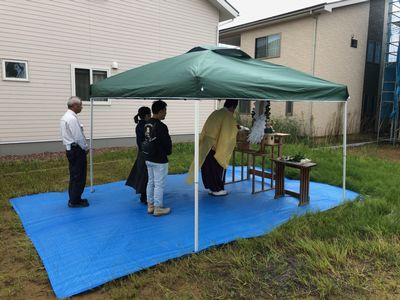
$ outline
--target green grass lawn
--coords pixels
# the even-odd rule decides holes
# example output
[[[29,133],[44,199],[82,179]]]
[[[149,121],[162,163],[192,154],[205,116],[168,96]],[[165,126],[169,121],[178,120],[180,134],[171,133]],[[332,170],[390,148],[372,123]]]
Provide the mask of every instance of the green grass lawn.
[[[219,299],[285,299],[289,298],[386,299],[400,298],[400,165],[400,161],[381,158],[381,149],[376,146],[370,146],[355,150],[348,150],[347,187],[362,194],[360,199],[328,211],[295,218],[269,234],[258,238],[240,240],[229,244],[168,262],[111,282],[76,297],[92,299]],[[45,270],[33,246],[27,237],[18,217],[9,204],[9,198],[36,193],[67,190],[68,174],[66,158],[62,156],[47,159],[0,161],[0,207],[1,211],[0,226],[0,299],[50,299],[54,298]],[[342,169],[341,150],[313,149],[303,145],[284,145],[284,154],[303,153],[318,163],[311,173],[312,180],[341,186]],[[136,156],[134,148],[95,152],[95,184],[125,180]],[[170,173],[182,173],[187,171],[192,159],[193,146],[188,144],[175,144],[170,160]],[[296,173],[289,172],[289,176],[296,177]]]

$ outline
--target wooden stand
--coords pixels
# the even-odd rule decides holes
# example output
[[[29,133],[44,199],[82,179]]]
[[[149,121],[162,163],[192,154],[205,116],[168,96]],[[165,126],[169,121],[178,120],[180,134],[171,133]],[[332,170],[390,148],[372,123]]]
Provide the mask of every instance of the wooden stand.
[[[247,142],[248,132],[243,131],[239,131],[237,135],[237,140],[235,149],[233,150],[232,157],[232,181],[228,182],[225,182],[226,184],[238,182],[245,180],[248,180],[250,177],[248,170],[249,168],[249,155],[252,150],[250,148],[250,144]],[[235,175],[236,156],[236,152],[240,153],[241,155],[241,162],[240,166],[241,170],[241,175],[239,180],[236,180]],[[246,160],[247,172],[246,178],[244,178],[244,156],[246,156]]]
[[[309,203],[309,191],[310,175],[310,171],[312,167],[316,166],[316,163],[311,162],[305,163],[294,162],[277,159],[272,159],[275,163],[276,167],[276,178],[275,199],[282,197],[285,193],[290,195],[299,199],[299,206],[301,206]],[[285,166],[301,170],[300,171],[300,193],[288,190],[285,190],[284,184],[284,180]]]
[[[258,150],[252,150],[246,142],[247,138],[243,141],[243,137],[238,136],[237,145],[233,153],[232,160],[232,181],[227,183],[237,182],[250,179],[250,173],[252,176],[252,194],[270,190],[274,188],[274,166],[273,161],[275,158],[275,149],[277,149],[277,157],[281,157],[282,155],[283,138],[290,134],[278,133],[273,133],[271,134],[266,134],[261,142]],[[235,178],[235,160],[236,152],[241,153],[241,177],[237,181]],[[256,190],[255,181],[255,176],[261,177],[261,189]],[[256,170],[256,158],[261,156],[261,170]],[[270,172],[265,172],[265,164],[268,159],[270,160]],[[247,171],[247,175],[244,179],[244,158],[246,155],[247,166],[246,164]],[[269,178],[270,180],[269,187],[266,187],[265,178]]]

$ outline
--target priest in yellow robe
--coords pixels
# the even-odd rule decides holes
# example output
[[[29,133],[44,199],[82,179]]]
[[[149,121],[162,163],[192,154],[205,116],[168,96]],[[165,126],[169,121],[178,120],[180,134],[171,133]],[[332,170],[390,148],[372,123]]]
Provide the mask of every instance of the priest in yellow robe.
[[[202,180],[205,188],[209,190],[209,194],[216,196],[223,196],[228,194],[224,188],[225,178],[225,171],[229,164],[231,156],[236,144],[237,129],[237,122],[234,116],[234,112],[238,104],[238,100],[228,99],[224,102],[224,107],[213,112],[206,121],[201,132],[199,142],[199,163],[201,167]],[[193,183],[194,164],[193,162],[189,171],[188,183]]]

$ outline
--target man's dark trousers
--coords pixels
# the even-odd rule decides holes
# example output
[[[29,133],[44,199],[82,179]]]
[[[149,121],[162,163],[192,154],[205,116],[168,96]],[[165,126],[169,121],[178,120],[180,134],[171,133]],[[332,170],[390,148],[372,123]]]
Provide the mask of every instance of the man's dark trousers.
[[[78,146],[71,146],[71,150],[65,152],[67,156],[69,163],[69,171],[70,175],[69,188],[69,199],[71,203],[76,204],[80,202],[83,191],[86,183],[87,167],[87,163],[86,152]]]
[[[201,167],[201,173],[204,186],[206,189],[210,189],[212,192],[216,192],[224,190],[225,176],[225,171],[223,167],[219,165],[218,161],[214,158],[215,152],[214,150],[210,150],[204,161],[203,165]]]

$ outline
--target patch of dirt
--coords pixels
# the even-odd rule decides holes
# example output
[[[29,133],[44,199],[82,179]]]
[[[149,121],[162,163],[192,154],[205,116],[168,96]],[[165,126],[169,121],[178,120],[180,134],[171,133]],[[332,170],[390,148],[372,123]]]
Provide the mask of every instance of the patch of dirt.
[[[0,156],[0,162],[9,161],[26,160],[24,161],[43,160],[50,160],[64,158],[65,156],[65,152],[63,151],[61,152],[48,152],[31,154],[23,155],[10,155]],[[109,148],[106,148],[94,149],[93,152],[95,154],[114,151],[130,149],[129,147],[113,147]]]
[[[57,159],[61,158],[65,156],[65,152],[45,152],[43,153],[32,154],[24,155],[10,155],[0,156],[0,162],[11,161],[24,160],[28,161],[37,160],[46,160]]]
[[[367,155],[372,157],[376,157],[381,159],[393,161],[400,161],[400,145],[392,145],[386,144],[384,145],[379,145],[378,147],[374,145],[367,146],[363,147],[356,147],[350,148],[349,146],[348,150],[350,153]]]
[[[389,160],[400,161],[400,147],[398,146],[394,146],[384,145],[386,146],[379,147],[377,150],[378,157]]]

